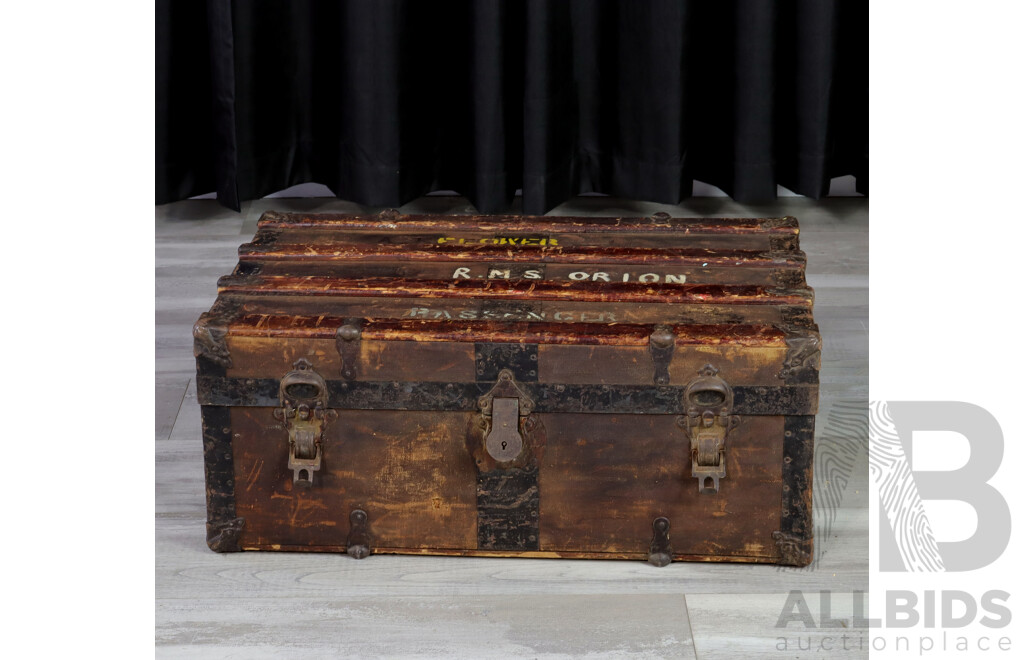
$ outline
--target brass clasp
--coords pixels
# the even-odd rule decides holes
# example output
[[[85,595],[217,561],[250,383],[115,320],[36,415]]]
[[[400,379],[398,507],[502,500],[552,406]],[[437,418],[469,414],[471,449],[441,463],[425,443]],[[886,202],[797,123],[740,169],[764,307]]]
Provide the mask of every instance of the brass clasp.
[[[293,484],[301,486],[311,486],[313,482],[313,473],[321,469],[323,432],[327,423],[337,417],[336,411],[327,408],[328,392],[325,380],[312,368],[312,364],[303,357],[293,364],[293,370],[287,373],[280,383],[279,396],[281,407],[274,410],[274,417],[285,424],[288,434],[288,468],[293,471]]]
[[[543,424],[534,412],[535,403],[524,388],[517,383],[511,370],[502,368],[492,389],[478,398],[479,414],[470,418],[467,429],[467,448],[481,474],[497,470],[528,469],[536,466],[541,459],[546,442],[546,434]]]
[[[502,462],[514,460],[521,453],[523,445],[523,438],[519,431],[520,403],[518,398],[494,398],[491,403],[491,421],[490,430],[485,439],[485,445],[488,452],[496,461]]]
[[[526,418],[530,415],[534,406],[533,402],[517,384],[510,370],[502,368],[494,388],[480,399],[481,420],[485,426],[484,446],[487,452],[496,462],[503,463],[513,461],[523,452],[524,439],[520,429],[521,419]]]
[[[731,387],[719,376],[716,368],[708,363],[698,373],[698,377],[689,383],[683,395],[684,415],[677,418],[677,423],[683,428],[690,440],[691,458],[691,475],[698,479],[699,492],[703,494],[716,494],[719,490],[719,480],[727,475],[725,455],[727,434],[739,421],[739,417],[732,415],[733,395]]]

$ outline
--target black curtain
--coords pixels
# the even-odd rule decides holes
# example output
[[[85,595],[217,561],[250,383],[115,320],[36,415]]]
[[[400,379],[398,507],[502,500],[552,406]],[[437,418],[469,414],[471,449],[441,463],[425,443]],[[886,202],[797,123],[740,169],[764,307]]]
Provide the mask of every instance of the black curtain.
[[[158,0],[156,18],[157,204],[215,191],[220,202],[236,211],[241,203],[304,182],[322,182],[339,197],[374,206],[396,206],[432,190],[455,190],[467,196],[482,213],[506,209],[519,188],[526,213],[543,213],[574,194],[590,191],[673,204],[690,195],[694,179],[718,186],[740,202],[773,200],[777,183],[809,197],[827,196],[831,177],[853,174],[862,193],[867,190],[867,3],[857,0],[674,0],[476,0],[210,1]]]

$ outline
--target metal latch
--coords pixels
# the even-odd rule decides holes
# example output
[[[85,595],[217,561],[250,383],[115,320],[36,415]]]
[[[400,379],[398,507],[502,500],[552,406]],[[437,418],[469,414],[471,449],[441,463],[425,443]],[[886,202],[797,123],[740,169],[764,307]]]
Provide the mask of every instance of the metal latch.
[[[537,432],[538,422],[530,416],[534,407],[534,402],[516,382],[511,371],[507,369],[502,369],[493,388],[479,399],[480,414],[476,427],[478,431],[471,430],[471,436],[480,433],[483,437],[483,446],[490,460],[507,467],[525,456],[524,449],[537,443]]]
[[[691,475],[698,480],[699,492],[703,494],[716,494],[719,490],[719,480],[726,476],[725,450],[728,431],[739,423],[739,417],[730,414],[734,403],[732,388],[719,376],[716,368],[708,363],[698,373],[698,377],[689,383],[684,393],[683,400],[685,414],[677,419],[677,423],[684,428],[690,440],[691,458]]]
[[[327,423],[337,417],[336,411],[327,408],[328,392],[325,380],[312,368],[312,364],[303,357],[293,364],[293,370],[287,373],[280,383],[279,396],[281,407],[274,410],[274,417],[285,424],[288,434],[289,453],[287,466],[293,471],[293,484],[301,486],[311,486],[313,482],[313,473],[321,469],[323,432]]]
[[[491,428],[485,439],[485,445],[488,452],[494,459],[500,462],[506,462],[514,459],[522,452],[523,438],[519,431],[520,405],[518,398],[496,398],[491,401]]]

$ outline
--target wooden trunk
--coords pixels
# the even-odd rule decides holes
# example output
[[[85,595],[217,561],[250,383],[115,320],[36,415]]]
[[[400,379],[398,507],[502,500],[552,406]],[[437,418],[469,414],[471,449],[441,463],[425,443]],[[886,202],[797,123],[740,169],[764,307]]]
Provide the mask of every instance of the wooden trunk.
[[[270,550],[536,557],[566,557],[759,562],[804,565],[812,559],[811,486],[820,347],[795,219],[574,218],[479,216],[403,216],[389,210],[371,217],[266,213],[233,274],[220,279],[218,300],[194,327],[199,396],[202,407],[208,506],[208,543],[216,551]]]

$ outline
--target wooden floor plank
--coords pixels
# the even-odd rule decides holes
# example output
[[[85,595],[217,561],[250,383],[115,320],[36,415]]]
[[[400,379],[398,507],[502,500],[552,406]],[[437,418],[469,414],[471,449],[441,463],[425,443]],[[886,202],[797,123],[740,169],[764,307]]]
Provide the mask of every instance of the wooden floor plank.
[[[189,384],[189,377],[182,374],[165,373],[157,375],[155,386],[155,434],[157,439],[164,439],[169,438]]]
[[[335,597],[282,601],[258,594],[238,601],[214,597],[197,603],[175,601],[165,608],[156,632],[158,657],[220,658],[234,652],[243,658],[355,657],[360,658],[594,658],[695,658],[683,598],[680,594],[654,595],[622,594],[598,596],[540,595],[528,599],[500,596],[434,596],[361,598],[338,592]]]
[[[790,660],[794,658],[829,658],[854,659],[867,658],[870,645],[869,629],[855,626],[855,595],[849,592],[835,591],[825,594],[804,589],[798,595],[786,590],[771,594],[687,594],[686,602],[697,656],[701,660],[732,660],[736,658],[748,658]],[[821,628],[823,599],[831,620],[844,622],[848,625],[835,628]],[[787,615],[801,612],[801,605],[790,598],[799,599],[812,619],[793,620]],[[869,594],[863,593],[863,609],[860,614],[865,615]]]

